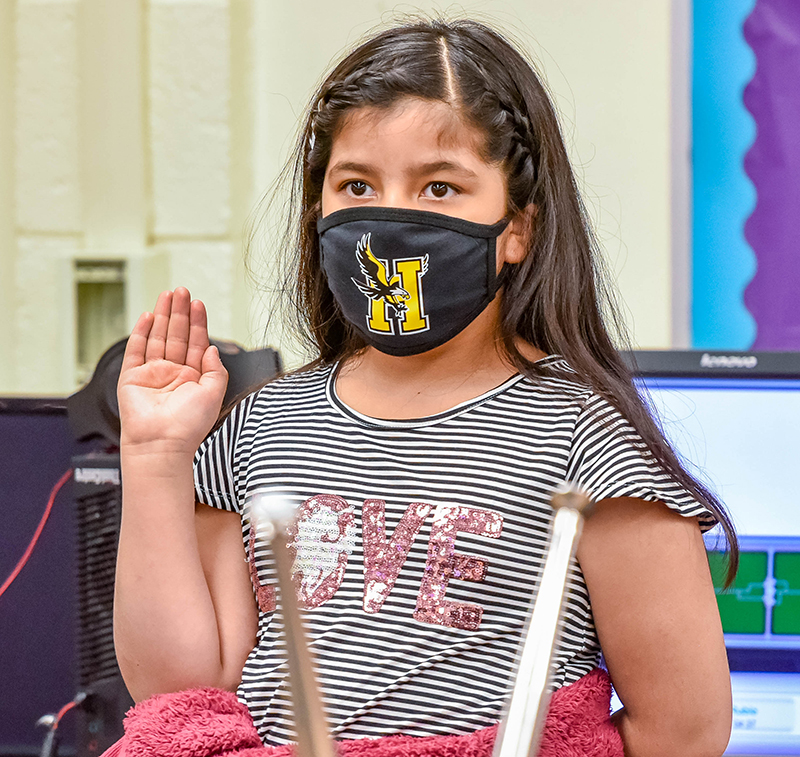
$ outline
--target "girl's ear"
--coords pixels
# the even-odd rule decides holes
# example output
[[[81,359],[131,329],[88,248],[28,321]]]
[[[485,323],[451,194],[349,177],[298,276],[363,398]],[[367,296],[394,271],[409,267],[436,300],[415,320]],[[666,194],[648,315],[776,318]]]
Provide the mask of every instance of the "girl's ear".
[[[535,217],[538,209],[536,205],[530,204],[521,210],[513,216],[507,228],[502,235],[505,239],[504,244],[498,246],[499,263],[517,264],[523,261],[527,254],[532,240]]]

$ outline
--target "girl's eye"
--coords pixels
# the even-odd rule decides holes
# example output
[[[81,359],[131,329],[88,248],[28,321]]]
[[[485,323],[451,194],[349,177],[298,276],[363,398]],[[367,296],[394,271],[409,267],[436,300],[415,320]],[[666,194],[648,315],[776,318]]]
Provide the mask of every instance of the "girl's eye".
[[[358,197],[362,197],[367,196],[371,188],[369,186],[366,182],[359,180],[354,180],[346,183],[345,188],[346,191],[353,196]]]
[[[455,193],[455,190],[447,182],[431,182],[425,189],[425,193],[437,199],[442,199]]]

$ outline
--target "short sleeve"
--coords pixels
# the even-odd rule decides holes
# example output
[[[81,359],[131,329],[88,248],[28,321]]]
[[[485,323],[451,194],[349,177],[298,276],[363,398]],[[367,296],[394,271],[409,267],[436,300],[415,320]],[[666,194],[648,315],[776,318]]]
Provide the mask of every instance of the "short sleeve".
[[[237,484],[240,462],[238,452],[242,432],[255,396],[254,394],[248,396],[236,406],[220,426],[204,440],[195,454],[194,463],[194,479],[196,501],[221,509],[241,513],[241,504]]]
[[[702,531],[710,530],[717,522],[716,516],[661,467],[649,451],[641,436],[613,405],[597,395],[591,395],[579,415],[575,427],[568,467],[567,480],[585,490],[596,500],[623,497],[630,497],[662,503],[686,517],[697,517]]]

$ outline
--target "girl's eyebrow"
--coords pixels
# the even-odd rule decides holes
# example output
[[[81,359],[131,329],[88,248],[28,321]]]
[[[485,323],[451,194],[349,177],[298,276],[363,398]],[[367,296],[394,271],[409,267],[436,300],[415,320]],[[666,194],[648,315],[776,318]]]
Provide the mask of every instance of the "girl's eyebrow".
[[[468,178],[476,178],[477,174],[473,171],[462,164],[444,160],[420,164],[413,167],[410,172],[414,175],[426,175],[443,171],[448,171],[458,173]],[[330,168],[330,173],[345,172],[349,172],[369,175],[375,173],[376,169],[372,166],[368,164],[351,161],[339,161]]]
[[[374,172],[374,168],[367,164],[350,161],[340,161],[332,166],[330,169],[330,173],[339,172],[348,172],[366,174],[370,174]]]
[[[440,161],[435,161],[414,166],[413,173],[419,175],[425,175],[444,171],[448,171],[458,173],[468,178],[477,178],[477,174],[473,171],[462,164],[444,160]]]

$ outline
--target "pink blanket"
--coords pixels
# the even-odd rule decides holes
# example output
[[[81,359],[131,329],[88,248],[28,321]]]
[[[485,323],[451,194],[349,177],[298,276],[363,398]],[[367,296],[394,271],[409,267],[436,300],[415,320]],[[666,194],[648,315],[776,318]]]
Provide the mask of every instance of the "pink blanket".
[[[263,747],[248,711],[232,693],[216,689],[195,689],[170,694],[158,695],[139,703],[128,712],[125,721],[125,736],[105,753],[104,757],[291,757],[292,745]],[[610,682],[606,673],[598,669],[571,685],[558,689],[552,696],[539,757],[623,757],[623,748],[619,734],[609,718]],[[397,735],[374,739],[344,740],[337,743],[341,757],[491,757],[497,725],[470,734],[459,736],[416,737]]]

